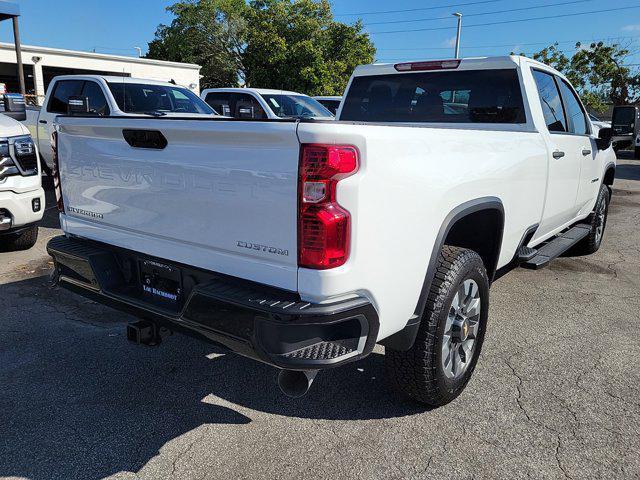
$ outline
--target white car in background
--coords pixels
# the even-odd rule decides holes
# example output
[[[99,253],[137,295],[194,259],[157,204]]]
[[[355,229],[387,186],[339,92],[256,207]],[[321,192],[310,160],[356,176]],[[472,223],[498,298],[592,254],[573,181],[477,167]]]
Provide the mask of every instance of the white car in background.
[[[213,117],[219,115],[192,91],[184,87],[167,82],[127,77],[95,75],[65,75],[54,78],[48,88],[42,107],[28,107],[25,124],[38,144],[44,168],[49,170],[53,167],[50,141],[54,121],[57,116],[68,114],[69,97],[81,97],[86,99],[86,110],[88,115],[107,116],[125,116],[138,115],[188,117],[203,115]]]
[[[37,153],[37,148],[26,127],[17,120],[24,120],[25,103],[23,97],[13,94],[12,98],[14,103],[20,102],[21,112],[9,109],[5,97],[5,107],[0,115],[0,251],[9,251],[29,249],[35,245],[38,235],[38,222],[42,219],[45,206],[45,197],[41,182],[41,172]]]
[[[589,113],[588,115],[591,122],[597,129],[606,128],[611,128],[611,122],[603,121],[594,115]]]
[[[342,100],[342,96],[316,96],[312,97],[327,108],[332,114],[336,115],[339,108]]]
[[[235,118],[256,119],[307,118],[322,119],[334,119],[333,114],[315,99],[306,95],[296,92],[272,89],[242,88],[217,88],[203,90],[200,97],[210,106],[222,115]]]

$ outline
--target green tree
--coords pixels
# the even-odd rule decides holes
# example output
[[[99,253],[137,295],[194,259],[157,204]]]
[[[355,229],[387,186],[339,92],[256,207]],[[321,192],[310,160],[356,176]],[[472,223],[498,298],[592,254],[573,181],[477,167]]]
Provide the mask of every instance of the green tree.
[[[246,27],[244,13],[247,8],[244,0],[184,0],[167,8],[175,17],[170,25],[159,24],[154,39],[149,44],[148,58],[198,64],[202,66],[201,73],[202,77],[201,86],[207,88],[237,85],[242,71],[242,56]]]
[[[577,43],[575,53],[570,57],[558,49],[557,43],[534,54],[533,58],[551,66],[564,73],[578,92],[587,107],[600,112],[605,111],[609,103],[616,105],[628,104],[640,101],[640,73],[624,65],[630,53],[628,48],[615,44],[608,45],[602,42],[595,42],[587,46]]]
[[[149,45],[149,58],[197,63],[202,65],[202,87],[235,86],[240,82],[249,86],[293,90],[311,94],[342,94],[354,67],[373,62],[375,48],[359,21],[351,25],[335,21],[328,0],[253,0],[247,4],[242,0],[183,0],[167,9],[176,16],[170,25],[159,25],[155,38]]]
[[[278,88],[299,91],[309,94],[342,94],[353,70],[358,64],[372,63],[375,49],[367,34],[362,32],[362,24],[358,21],[353,26],[334,21],[329,2],[325,0],[252,0],[247,21],[248,29],[247,45],[243,59],[246,70],[246,81],[249,86]]]

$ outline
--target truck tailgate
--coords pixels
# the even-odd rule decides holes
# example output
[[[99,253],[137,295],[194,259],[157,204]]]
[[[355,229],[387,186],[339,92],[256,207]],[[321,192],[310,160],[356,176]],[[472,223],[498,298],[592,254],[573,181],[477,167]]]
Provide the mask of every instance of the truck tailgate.
[[[299,146],[294,122],[261,122],[127,118],[97,118],[59,117],[58,157],[65,213],[61,218],[65,232],[181,263],[291,290],[297,289],[297,185]],[[124,138],[124,130],[159,131],[166,139],[166,148],[133,148]]]

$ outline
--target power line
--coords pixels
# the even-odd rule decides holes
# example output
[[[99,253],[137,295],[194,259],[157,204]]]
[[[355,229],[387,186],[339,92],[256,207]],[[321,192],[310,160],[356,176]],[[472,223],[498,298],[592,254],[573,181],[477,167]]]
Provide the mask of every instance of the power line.
[[[601,41],[608,41],[631,40],[640,38],[640,36],[621,36],[619,37],[609,37],[597,39],[583,40],[582,39],[576,40],[564,40],[550,43],[549,41],[524,43],[520,42],[513,42],[508,44],[488,45],[465,46],[464,50],[471,49],[498,48],[504,48],[516,46],[530,46],[543,45],[548,46],[554,43],[563,44],[583,42],[584,43],[589,43]],[[450,46],[445,47],[424,47],[416,48],[378,49],[378,51],[412,51],[435,50],[451,50]]]
[[[417,57],[394,57],[387,56],[383,57],[379,57],[375,59],[376,62],[381,61],[389,62],[398,61],[419,61],[438,60],[442,60],[442,57],[434,57],[434,56],[415,58]],[[537,53],[532,51],[528,52],[524,52],[519,49],[510,49],[515,50],[514,55],[519,55],[523,54],[529,56],[531,56]],[[633,66],[640,66],[640,63],[629,63],[622,65],[626,67]],[[558,50],[558,52],[563,53],[575,53],[575,51],[569,50]],[[506,54],[496,56],[503,56],[510,55],[510,53],[504,53]],[[629,55],[632,57],[633,55]]]
[[[500,10],[488,12],[473,13],[469,14],[464,14],[465,18],[478,16],[482,16],[531,10],[545,8],[591,2],[595,0],[572,0],[574,1],[561,2],[552,4],[540,5],[525,7]],[[367,26],[374,25],[388,24],[411,23],[428,21],[445,20],[451,19],[451,15],[445,16],[407,20],[382,21],[378,22],[366,22]]]
[[[504,0],[484,0],[482,1],[478,1],[437,6],[410,9],[398,10],[379,11],[369,12],[348,13],[342,14],[335,14],[336,17],[351,16],[376,15],[379,14],[402,13],[421,11],[433,10],[454,7],[467,6],[474,5],[491,3],[495,3]]]
[[[568,14],[548,15],[550,16],[533,17],[522,19],[500,21],[465,25],[465,29],[475,27],[499,25],[541,20],[563,18],[577,16],[581,16],[600,13],[605,13],[624,10],[640,8],[640,4],[639,5],[631,6],[598,10],[583,12],[579,12]],[[427,31],[438,31],[455,29],[457,27],[434,27],[432,28],[425,28],[405,30],[384,31],[378,32],[369,32],[370,35],[384,34],[405,33]]]

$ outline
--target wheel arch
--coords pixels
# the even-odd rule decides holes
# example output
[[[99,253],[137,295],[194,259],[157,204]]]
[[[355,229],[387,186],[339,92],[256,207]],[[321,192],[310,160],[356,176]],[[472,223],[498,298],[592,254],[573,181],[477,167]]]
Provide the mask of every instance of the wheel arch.
[[[611,163],[607,164],[604,170],[603,183],[608,186],[610,187],[613,185],[615,178],[615,173],[616,167],[615,163],[611,162]]]
[[[414,343],[435,274],[438,255],[444,244],[466,248],[476,251],[482,258],[486,268],[489,281],[493,279],[501,249],[504,226],[504,207],[500,199],[496,197],[483,197],[468,201],[454,208],[445,218],[438,232],[429,261],[425,277],[413,316],[402,330],[379,342],[387,347],[399,350],[409,350]],[[470,239],[468,235],[474,227],[481,227],[480,236],[475,233]],[[481,242],[491,234],[494,242]]]

